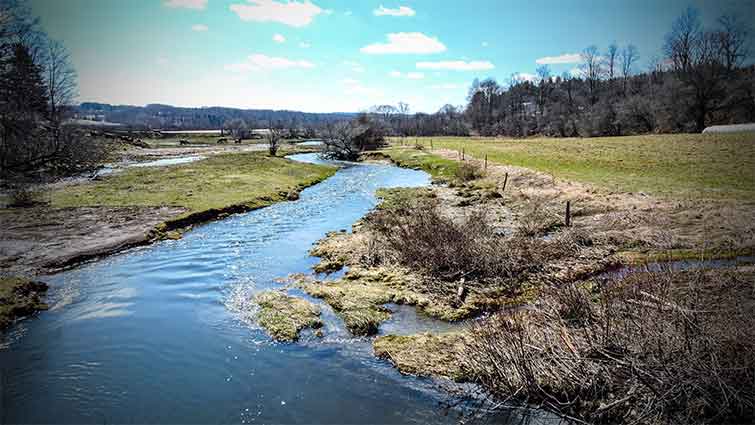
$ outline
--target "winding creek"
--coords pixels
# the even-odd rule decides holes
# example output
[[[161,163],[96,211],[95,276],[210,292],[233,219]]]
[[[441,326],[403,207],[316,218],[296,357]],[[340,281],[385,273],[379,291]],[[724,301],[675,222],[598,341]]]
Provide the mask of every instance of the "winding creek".
[[[380,187],[417,186],[430,184],[427,173],[379,164],[346,165],[334,177],[303,191],[298,201],[286,202],[198,227],[177,241],[165,241],[41,279],[51,283],[50,311],[16,325],[6,336],[0,348],[0,410],[2,423],[240,423],[453,423],[459,415],[440,406],[447,397],[434,381],[399,375],[388,363],[373,357],[370,340],[351,337],[331,310],[324,305],[325,333],[323,340],[307,333],[297,344],[276,344],[250,320],[255,308],[249,301],[253,292],[282,286],[275,280],[293,273],[308,272],[317,260],[307,255],[311,244],[330,231],[346,229],[376,205],[375,190]],[[405,333],[448,327],[433,320],[417,316],[412,308],[394,306],[398,313],[382,328],[382,332]],[[293,155],[297,161],[318,162],[315,154]]]

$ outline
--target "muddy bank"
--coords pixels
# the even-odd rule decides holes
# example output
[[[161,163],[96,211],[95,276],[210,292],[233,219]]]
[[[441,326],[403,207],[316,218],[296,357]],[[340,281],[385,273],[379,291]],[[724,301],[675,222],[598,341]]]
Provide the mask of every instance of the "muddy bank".
[[[0,272],[4,274],[35,275],[113,253],[131,247],[148,243],[158,236],[154,231],[155,227],[167,220],[185,212],[185,208],[175,207],[96,207],[62,208],[34,207],[30,208],[4,209],[0,210],[0,225],[3,229],[0,239]]]
[[[0,277],[0,332],[8,327],[16,320],[43,310],[47,310],[48,306],[41,300],[48,288],[46,284],[23,278]]]

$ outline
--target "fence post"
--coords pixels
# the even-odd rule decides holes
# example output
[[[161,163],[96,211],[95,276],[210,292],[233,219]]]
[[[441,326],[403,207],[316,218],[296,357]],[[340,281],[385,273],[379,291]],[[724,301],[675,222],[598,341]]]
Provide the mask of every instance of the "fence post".
[[[505,174],[505,176],[501,193],[502,194],[504,193],[506,188],[509,175],[507,171]]]
[[[462,148],[462,161],[466,160],[465,159],[465,150],[466,149]]]
[[[488,159],[487,153],[486,155],[485,153],[484,166],[484,170],[487,171]]]
[[[571,216],[570,205],[570,201],[567,200],[566,206],[565,219],[565,225],[566,227],[570,227],[571,223]]]
[[[433,139],[430,139],[430,150],[433,150]]]

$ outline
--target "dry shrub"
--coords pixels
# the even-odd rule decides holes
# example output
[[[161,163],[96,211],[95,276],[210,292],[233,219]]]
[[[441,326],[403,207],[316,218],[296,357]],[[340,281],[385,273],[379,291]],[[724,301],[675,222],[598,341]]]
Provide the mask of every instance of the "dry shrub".
[[[533,199],[528,203],[523,212],[519,217],[518,222],[517,233],[522,236],[527,237],[535,237],[544,235],[562,225],[561,217],[555,214],[546,207],[546,201],[542,199]]]
[[[542,270],[548,261],[576,254],[585,237],[563,233],[551,241],[528,238],[502,236],[489,225],[484,213],[476,210],[464,219],[456,221],[442,215],[433,199],[420,202],[406,202],[388,210],[379,210],[369,216],[366,222],[379,240],[372,246],[387,251],[375,257],[391,258],[402,265],[444,282],[453,282],[462,279],[479,283],[500,283],[509,282],[515,278],[523,281],[528,274]]]
[[[539,405],[563,415],[593,423],[752,423],[755,403],[755,339],[753,333],[755,323],[752,273],[748,276],[732,271],[707,271],[681,272],[668,270],[658,272],[634,274],[619,282],[606,283],[598,292],[584,287],[569,286],[554,290],[537,310],[499,313],[475,326],[464,357],[465,366],[490,391],[501,398]]]
[[[462,182],[467,182],[475,180],[483,177],[484,175],[483,170],[477,165],[471,162],[462,162],[457,168],[454,175],[456,179]]]

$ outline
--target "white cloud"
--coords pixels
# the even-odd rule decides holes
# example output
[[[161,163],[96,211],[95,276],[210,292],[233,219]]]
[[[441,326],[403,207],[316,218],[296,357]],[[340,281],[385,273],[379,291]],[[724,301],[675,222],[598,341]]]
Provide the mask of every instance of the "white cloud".
[[[350,10],[348,10],[344,12],[344,15],[346,16],[350,16],[354,13]]]
[[[207,4],[207,0],[167,0],[163,3],[166,7],[175,8],[185,8],[190,9],[201,10],[205,9]]]
[[[482,47],[488,47],[489,45],[490,44],[486,41],[483,41],[481,44]]]
[[[394,78],[400,78],[402,76],[401,72],[397,71],[391,71],[388,75]]]
[[[450,90],[460,89],[464,88],[464,85],[460,84],[448,83],[444,84],[441,84],[429,86],[433,89]]]
[[[380,4],[380,7],[372,12],[376,16],[395,16],[399,17],[403,16],[410,17],[415,15],[417,13],[409,7],[405,6],[401,6],[395,9],[387,8]]]
[[[161,56],[156,59],[156,64],[160,66],[166,66],[170,64],[171,62],[169,59],[163,56]]]
[[[361,73],[365,72],[365,68],[359,63],[354,61],[343,61],[343,65],[350,67],[353,72]]]
[[[273,41],[277,43],[283,43],[287,40],[286,39],[283,35],[279,34],[275,34],[272,38]]]
[[[224,69],[228,71],[240,73],[242,72],[259,71],[279,69],[299,68],[303,68],[307,69],[316,67],[313,63],[305,60],[293,60],[281,57],[272,57],[261,54],[253,54],[248,57],[246,61],[239,63],[225,65]]]
[[[265,22],[276,22],[295,27],[304,27],[311,23],[314,18],[319,14],[327,12],[308,0],[301,2],[295,0],[284,2],[278,2],[274,0],[247,0],[248,4],[233,4],[229,6],[230,10],[234,12],[244,21]]]
[[[307,42],[300,42],[299,45],[300,48],[310,48],[311,46],[311,44]]]
[[[393,33],[387,34],[388,43],[377,43],[371,44],[360,49],[361,52],[368,54],[425,54],[438,53],[446,51],[446,46],[437,39],[418,32],[412,32],[410,33]]]
[[[478,71],[495,69],[495,67],[490,61],[472,61],[468,62],[464,61],[437,61],[435,62],[417,62],[415,66],[419,69],[444,70],[469,71]]]
[[[549,56],[543,57],[536,59],[536,63],[541,65],[548,64],[567,64],[578,63],[581,59],[579,54],[575,53],[571,54],[568,53],[557,56]]]
[[[201,24],[196,24],[191,27],[192,31],[199,32],[205,32],[209,29],[207,25]]]

